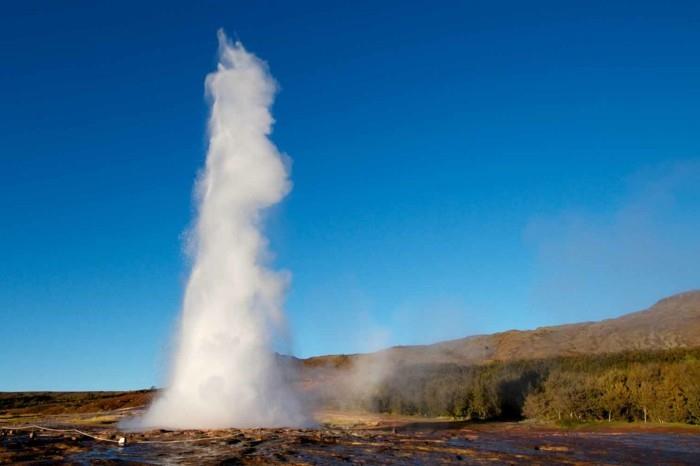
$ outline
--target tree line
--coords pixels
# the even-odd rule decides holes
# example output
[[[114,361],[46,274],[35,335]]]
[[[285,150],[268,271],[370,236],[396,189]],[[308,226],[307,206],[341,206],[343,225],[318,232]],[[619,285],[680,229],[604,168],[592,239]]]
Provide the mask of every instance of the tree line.
[[[589,421],[594,420],[660,422],[673,422],[700,424],[700,348],[653,351],[633,351],[611,354],[562,357],[549,359],[500,362],[468,367],[451,364],[416,365],[397,368],[363,399],[356,401],[356,406],[378,412],[432,416],[449,416],[455,418],[473,420],[500,420],[529,418],[562,421]]]

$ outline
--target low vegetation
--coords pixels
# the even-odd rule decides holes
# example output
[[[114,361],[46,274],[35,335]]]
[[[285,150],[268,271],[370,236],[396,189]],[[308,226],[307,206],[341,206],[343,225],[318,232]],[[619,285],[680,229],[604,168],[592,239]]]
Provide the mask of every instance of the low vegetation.
[[[0,392],[0,415],[37,414],[45,414],[82,413],[99,412],[146,405],[150,400],[155,392],[152,388],[151,390],[145,390],[121,392]]]
[[[409,366],[398,368],[374,390],[370,396],[351,401],[354,406],[379,412],[433,416],[448,416],[461,419],[488,420],[533,418],[569,422],[601,420],[614,421],[672,422],[700,424],[700,348],[656,351],[633,351],[604,355],[575,356],[536,360],[499,362],[467,367],[452,364]]]
[[[467,366],[447,364],[400,365],[368,392],[343,391],[329,379],[319,376],[327,372],[314,372],[320,386],[330,382],[327,396],[314,398],[322,407],[341,410],[361,409],[379,413],[448,417],[466,420],[505,420],[536,419],[570,423],[593,421],[628,422],[680,423],[700,425],[700,348],[648,351],[631,351],[601,355],[586,355],[501,362]],[[152,389],[129,392],[46,392],[0,393],[0,417],[33,414],[91,413],[146,406],[156,392]],[[348,377],[352,377],[351,362],[339,357],[332,367]]]

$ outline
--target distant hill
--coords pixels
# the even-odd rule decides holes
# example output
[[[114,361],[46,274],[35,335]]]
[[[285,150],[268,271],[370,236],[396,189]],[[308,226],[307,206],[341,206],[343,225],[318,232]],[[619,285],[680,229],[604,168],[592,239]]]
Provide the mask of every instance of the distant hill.
[[[351,355],[337,355],[313,357],[301,361],[304,368],[338,368],[349,367],[359,363],[382,360],[384,364],[398,365],[413,364],[452,363],[463,365],[479,364],[494,361],[510,361],[518,359],[535,359],[552,357],[609,353],[631,350],[653,350],[679,348],[700,347],[700,291],[691,291],[663,299],[648,309],[601,321],[538,328],[534,330],[524,331],[514,330],[488,335],[479,335],[427,345],[405,346],[394,347],[374,353]]]

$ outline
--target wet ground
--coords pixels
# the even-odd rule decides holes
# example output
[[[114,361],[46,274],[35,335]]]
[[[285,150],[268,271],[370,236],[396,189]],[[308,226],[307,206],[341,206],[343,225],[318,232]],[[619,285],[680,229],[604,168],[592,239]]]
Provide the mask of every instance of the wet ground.
[[[81,464],[202,464],[258,465],[267,464],[357,464],[377,465],[416,464],[700,464],[700,430],[672,428],[662,426],[646,428],[640,426],[569,429],[522,423],[499,423],[479,424],[367,415],[327,417],[328,424],[316,429],[234,429],[210,431],[172,431],[160,430],[141,433],[124,433],[117,430],[115,422],[125,413],[102,414],[75,418],[56,416],[39,419],[12,419],[15,429],[3,431],[0,441],[0,464],[47,464],[58,463]],[[97,440],[76,432],[43,431],[36,428],[16,431],[16,426],[27,426],[29,420],[45,427],[64,429],[78,428],[82,432],[104,439]],[[127,441],[123,447],[116,443],[122,435]]]

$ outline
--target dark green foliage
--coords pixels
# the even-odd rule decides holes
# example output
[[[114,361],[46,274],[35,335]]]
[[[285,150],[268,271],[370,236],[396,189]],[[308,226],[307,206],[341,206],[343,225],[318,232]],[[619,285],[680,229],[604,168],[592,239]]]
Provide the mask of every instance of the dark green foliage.
[[[564,357],[544,360],[527,360],[504,363],[496,362],[479,366],[438,365],[402,366],[383,382],[365,403],[365,407],[375,411],[432,416],[451,416],[456,418],[478,420],[536,418],[572,422],[592,420],[617,420],[634,421],[700,423],[700,348],[659,351],[634,351],[612,354]]]

